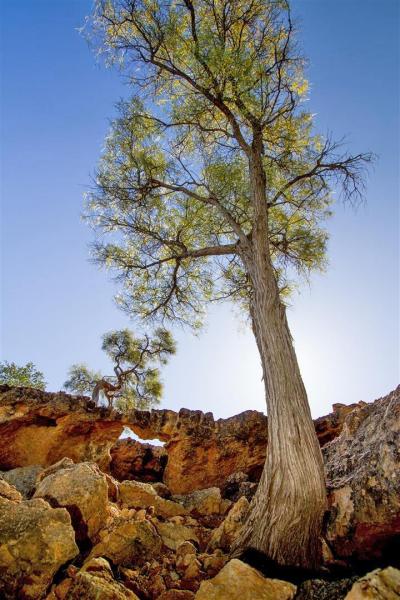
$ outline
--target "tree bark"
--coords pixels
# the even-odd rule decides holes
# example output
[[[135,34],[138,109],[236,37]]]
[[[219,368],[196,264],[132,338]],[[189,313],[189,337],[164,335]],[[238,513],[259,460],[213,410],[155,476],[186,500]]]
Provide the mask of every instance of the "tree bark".
[[[266,394],[268,421],[268,444],[266,461],[259,485],[250,507],[249,515],[233,550],[235,556],[246,550],[257,550],[279,565],[313,569],[320,563],[322,518],[326,507],[326,492],[323,462],[309,407],[306,391],[301,376],[287,321],[285,308],[281,301],[268,247],[268,228],[264,176],[261,164],[253,164],[251,172],[254,192],[255,222],[252,238],[252,252],[243,257],[253,288],[251,311],[253,329],[261,357]]]

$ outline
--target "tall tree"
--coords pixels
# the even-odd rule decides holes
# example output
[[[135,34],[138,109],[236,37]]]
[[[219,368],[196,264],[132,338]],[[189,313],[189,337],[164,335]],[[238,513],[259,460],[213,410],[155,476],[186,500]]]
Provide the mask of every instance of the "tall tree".
[[[10,386],[18,386],[36,388],[36,389],[45,390],[46,384],[43,373],[37,369],[33,363],[31,362],[26,363],[26,365],[20,366],[13,362],[4,361],[0,363],[0,384],[6,384]]]
[[[126,69],[136,95],[120,105],[120,116],[114,121],[98,171],[96,187],[88,197],[88,214],[99,233],[110,237],[94,246],[98,261],[116,270],[123,287],[117,299],[124,309],[143,318],[176,321],[198,327],[206,301],[231,298],[248,311],[261,358],[267,401],[269,446],[264,471],[238,547],[258,550],[279,564],[312,567],[319,562],[321,523],[326,504],[323,464],[286,317],[283,298],[290,289],[292,273],[323,267],[327,235],[321,225],[328,215],[332,188],[341,183],[345,198],[356,198],[362,189],[362,170],[370,155],[348,155],[334,142],[313,134],[312,119],[303,102],[307,91],[302,59],[294,41],[294,28],[286,0],[98,0],[90,32],[107,57]]]
[[[102,348],[113,362],[114,376],[104,376],[100,373],[92,371],[84,364],[74,364],[70,369],[64,387],[68,390],[82,394],[91,393],[93,401],[98,404],[101,392],[106,398],[111,409],[114,405],[114,400],[117,408],[123,412],[135,408],[144,409],[159,402],[162,392],[162,385],[157,364],[166,364],[169,356],[175,353],[175,344],[170,333],[166,330],[159,327],[151,339],[147,334],[142,338],[135,338],[132,333],[127,329],[109,332],[103,336]]]

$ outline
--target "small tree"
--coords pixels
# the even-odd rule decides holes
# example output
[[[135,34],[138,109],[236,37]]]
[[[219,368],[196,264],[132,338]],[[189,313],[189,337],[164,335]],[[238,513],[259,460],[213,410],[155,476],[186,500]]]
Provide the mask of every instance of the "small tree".
[[[103,336],[102,348],[113,362],[114,366],[114,375],[110,377],[90,370],[83,364],[74,364],[69,371],[68,378],[64,385],[66,389],[80,394],[91,393],[93,399],[97,405],[101,392],[106,396],[109,407],[113,407],[113,402],[116,401],[116,407],[123,412],[133,408],[147,408],[151,405],[159,402],[162,392],[162,386],[159,369],[155,366],[157,363],[166,364],[169,356],[175,352],[175,344],[169,332],[161,328],[156,330],[153,340],[146,335],[142,338],[135,338],[128,329],[109,332]]]
[[[32,362],[28,362],[25,366],[18,366],[13,362],[4,361],[0,363],[0,383],[15,387],[19,386],[24,387],[28,387],[45,390],[46,384],[43,373],[38,370]]]
[[[347,199],[357,198],[362,188],[362,166],[372,158],[368,154],[348,155],[333,141],[314,134],[311,114],[304,109],[307,85],[303,70],[304,61],[296,46],[288,2],[284,0],[98,0],[93,22],[100,47],[128,71],[136,93],[130,102],[122,103],[106,145],[94,190],[89,196],[88,211],[95,227],[110,238],[95,245],[98,262],[115,269],[124,286],[118,299],[123,309],[142,318],[168,320],[198,326],[207,301],[229,298],[240,303],[249,315],[261,357],[268,413],[268,450],[265,468],[237,549],[257,549],[281,565],[317,566],[320,556],[320,536],[326,501],[323,462],[282,301],[295,271],[306,273],[323,267],[327,236],[322,223],[328,215],[332,189],[340,183]]]

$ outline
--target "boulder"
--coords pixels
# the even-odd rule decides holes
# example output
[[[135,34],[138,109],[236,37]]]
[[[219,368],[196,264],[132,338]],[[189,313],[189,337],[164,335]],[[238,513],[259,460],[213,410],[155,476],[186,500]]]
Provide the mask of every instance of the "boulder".
[[[392,567],[384,569],[378,569],[368,574],[357,581],[346,596],[344,600],[398,600],[400,597],[400,571]]]
[[[195,596],[195,600],[292,600],[296,592],[296,587],[290,583],[274,579],[268,579],[262,576],[258,571],[241,561],[236,559],[231,559],[213,579],[202,582],[198,591]]]
[[[163,498],[159,496],[151,484],[132,481],[124,481],[119,484],[119,501],[121,506],[129,508],[143,508],[154,507],[155,514],[166,518],[181,515],[187,514],[188,510],[179,503]]]
[[[16,503],[0,498],[0,596],[9,599],[20,598],[36,600],[45,593],[58,569],[68,561],[74,558],[80,552],[75,542],[75,537],[68,511],[62,508],[52,508],[48,503],[41,499],[34,499]]]
[[[129,600],[139,600],[138,596],[119,582],[115,580],[109,563],[103,558],[94,558],[87,562],[76,575],[68,589],[65,600]]]
[[[249,481],[247,474],[241,472],[230,474],[220,491],[223,497],[235,502],[240,498],[244,496],[250,501],[255,494],[258,484],[254,482]]]
[[[164,447],[140,442],[130,438],[126,438],[117,441],[115,445],[110,449],[111,455],[110,472],[118,481],[129,480],[136,480],[144,482],[162,482],[165,468],[168,458],[168,454]]]
[[[209,551],[219,548],[226,550],[229,550],[232,544],[243,524],[249,508],[249,502],[245,496],[243,496],[235,503],[224,520],[218,528],[213,531],[208,547]]]
[[[19,491],[0,476],[0,498],[10,500],[14,502],[18,502],[22,501],[22,496]]]
[[[38,475],[42,472],[43,468],[39,465],[32,465],[14,469],[0,473],[0,474],[5,480],[16,488],[22,495],[26,499],[30,499],[34,493],[36,486]]]
[[[164,523],[160,522],[156,524],[157,531],[161,538],[164,545],[168,548],[175,550],[185,541],[189,541],[199,543],[199,540],[197,535],[193,528],[174,522],[168,521]]]
[[[326,537],[336,557],[363,560],[391,558],[400,541],[400,386],[390,394],[370,404],[361,403],[346,416],[341,434],[323,448],[327,479],[330,509],[327,522]]]
[[[209,489],[198,490],[186,495],[179,495],[173,496],[173,499],[180,503],[192,514],[196,516],[219,515],[224,514],[231,505],[229,500],[222,499],[220,489],[216,487],[208,488]]]
[[[94,541],[96,534],[105,523],[108,515],[108,488],[105,476],[101,473],[96,465],[89,463],[81,463],[68,466],[55,471],[48,475],[39,483],[34,496],[36,498],[43,498],[55,507],[65,507],[71,515],[71,519],[76,533],[76,539],[80,542],[88,540]]]
[[[160,554],[162,545],[161,539],[153,525],[147,520],[138,521],[135,517],[127,517],[123,515],[115,519],[111,525],[101,533],[101,541],[94,546],[90,554],[90,558],[103,557],[107,558],[115,564],[125,566],[139,565],[146,561],[156,557]]]

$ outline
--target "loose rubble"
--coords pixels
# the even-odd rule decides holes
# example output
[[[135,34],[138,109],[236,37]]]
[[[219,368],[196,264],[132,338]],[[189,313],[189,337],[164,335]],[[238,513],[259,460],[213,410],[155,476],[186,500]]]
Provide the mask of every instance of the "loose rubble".
[[[316,425],[322,439],[328,440],[323,449],[326,467],[330,502],[324,545],[325,570],[341,569],[341,576],[336,579],[322,577],[296,583],[276,579],[266,568],[263,573],[243,561],[229,558],[230,549],[246,517],[261,465],[261,441],[255,454],[248,448],[240,460],[227,456],[229,467],[222,474],[217,485],[215,474],[223,458],[221,439],[229,453],[235,443],[243,444],[246,434],[254,441],[266,422],[252,414],[221,423],[202,413],[163,411],[148,414],[137,410],[129,418],[136,428],[153,435],[155,428],[166,441],[166,449],[161,448],[158,454],[169,459],[160,472],[156,454],[150,450],[152,466],[145,470],[144,452],[135,441],[112,453],[114,464],[112,470],[106,455],[112,449],[110,432],[117,425],[122,429],[125,418],[113,412],[84,405],[81,398],[74,399],[64,394],[50,396],[62,406],[51,406],[46,394],[26,391],[0,392],[0,432],[10,444],[17,430],[19,447],[6,449],[0,436],[0,598],[28,600],[121,600],[236,600],[364,600],[375,598],[387,600],[400,597],[400,572],[395,569],[400,530],[399,485],[400,427],[399,389],[371,404],[359,403],[350,407],[339,405],[332,418],[324,417]],[[27,452],[20,452],[28,425],[44,436],[50,418],[61,437],[66,433],[64,420],[68,421],[73,439],[80,439],[75,455],[64,440],[59,447],[69,450],[64,456],[55,451],[53,460],[37,447],[27,465]],[[170,450],[175,442],[186,450],[191,438],[195,449],[193,466],[183,456],[176,471],[170,466],[177,450]],[[379,560],[384,567],[362,577],[354,575],[353,565],[363,574],[368,572],[372,560]],[[201,432],[206,450],[202,459],[212,461],[200,478]],[[184,464],[187,470],[184,484],[177,485],[175,477]],[[123,454],[126,468],[118,471],[116,457]],[[139,457],[134,470],[132,453],[136,447]],[[129,476],[121,481],[114,477],[123,473]],[[177,432],[178,421],[186,431]],[[239,465],[238,471],[227,472]],[[46,459],[37,463],[39,455]],[[30,443],[31,433],[24,442]]]

